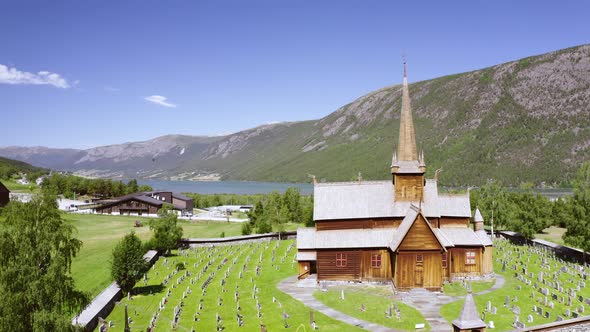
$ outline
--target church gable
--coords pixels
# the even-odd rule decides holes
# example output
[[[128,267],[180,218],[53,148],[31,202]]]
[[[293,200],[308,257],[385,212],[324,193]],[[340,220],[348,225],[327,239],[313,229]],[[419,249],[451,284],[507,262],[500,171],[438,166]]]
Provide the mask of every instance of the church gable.
[[[418,213],[412,225],[399,245],[398,250],[444,250],[444,247],[440,243],[438,239],[422,214]]]

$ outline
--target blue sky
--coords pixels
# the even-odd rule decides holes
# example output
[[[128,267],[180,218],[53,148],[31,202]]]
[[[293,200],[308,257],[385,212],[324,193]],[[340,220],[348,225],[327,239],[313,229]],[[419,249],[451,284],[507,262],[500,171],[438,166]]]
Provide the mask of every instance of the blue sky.
[[[81,148],[148,139],[167,134],[213,135],[229,133],[271,122],[318,119],[371,90],[402,82],[401,53],[407,53],[410,82],[476,69],[532,55],[590,42],[590,2],[495,1],[433,2],[352,1],[14,1],[2,1],[0,27],[0,121],[3,133],[0,146],[18,145]]]

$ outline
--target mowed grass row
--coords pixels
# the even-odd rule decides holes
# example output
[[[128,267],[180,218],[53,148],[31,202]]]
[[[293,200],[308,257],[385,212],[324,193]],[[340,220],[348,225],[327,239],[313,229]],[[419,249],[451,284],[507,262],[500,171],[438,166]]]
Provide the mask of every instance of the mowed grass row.
[[[63,213],[64,219],[73,224],[77,229],[76,237],[83,242],[82,248],[72,263],[72,274],[76,283],[76,287],[94,297],[112,282],[110,274],[110,266],[112,251],[116,244],[129,232],[134,231],[141,240],[147,240],[152,236],[148,224],[154,218],[143,218],[135,216],[124,216],[72,214]],[[241,235],[241,223],[191,221],[179,220],[179,225],[183,227],[184,237],[197,237],[202,238],[219,237],[222,232],[227,236]],[[145,226],[141,227],[133,227],[136,220],[140,221]]]
[[[282,280],[297,273],[294,258],[296,251],[294,240],[285,240],[234,245],[195,248],[174,252],[177,256],[169,257],[160,257],[147,275],[147,283],[142,280],[138,282],[134,291],[140,293],[129,300],[125,298],[115,308],[107,320],[111,320],[117,330],[124,326],[124,306],[128,304],[133,330],[146,330],[151,320],[158,311],[155,331],[172,331],[175,308],[182,308],[176,329],[180,331],[189,331],[193,328],[197,331],[217,331],[217,314],[221,319],[221,324],[225,331],[258,331],[262,323],[269,331],[280,330],[310,330],[310,310],[301,303],[278,290],[275,286]],[[331,319],[315,311],[315,320],[322,331],[362,331],[361,329]],[[163,310],[159,311],[158,307],[168,292],[170,292]],[[178,262],[185,263],[186,270],[175,271]],[[210,276],[210,282],[203,293],[202,286]],[[239,326],[237,313],[242,316],[243,326]],[[285,328],[285,322],[290,326]]]
[[[521,311],[520,320],[528,326],[537,325],[554,322],[559,314],[565,318],[564,313],[567,308],[572,311],[580,305],[584,305],[576,299],[573,299],[571,308],[551,298],[549,294],[548,300],[554,302],[554,309],[550,309],[539,303],[537,299],[545,297],[531,286],[517,280],[514,274],[522,272],[518,267],[516,271],[509,267],[517,263],[517,258],[514,252],[518,247],[522,254],[520,261],[528,263],[527,273],[532,272],[536,276],[531,280],[538,283],[538,287],[548,288],[560,296],[564,295],[537,281],[538,272],[543,270],[548,279],[552,279],[548,270],[541,268],[542,258],[527,247],[514,245],[507,241],[495,241],[494,264],[494,273],[503,275],[506,281],[503,287],[495,291],[481,295],[473,295],[480,314],[486,307],[487,301],[491,301],[492,305],[497,307],[497,314],[486,313],[486,322],[493,321],[497,331],[505,331],[514,329],[512,325],[515,316],[510,307],[504,307],[505,297],[510,296],[511,305],[519,306]],[[460,300],[443,306],[440,311],[444,318],[450,322],[457,318],[465,300]],[[564,288],[574,288],[581,277],[563,273],[558,278]],[[532,311],[534,305],[542,307],[544,312],[548,309],[551,313],[550,318],[545,318]],[[502,265],[501,260],[509,250],[513,253],[504,257],[509,260],[505,272],[502,272]],[[590,297],[590,286],[582,289],[577,293],[585,298]],[[554,264],[562,264],[557,259],[547,258],[554,272]],[[533,315],[534,323],[526,323],[527,314]],[[585,305],[586,310],[590,310],[589,306]],[[516,289],[519,284],[522,290]],[[534,292],[534,300],[532,295]]]

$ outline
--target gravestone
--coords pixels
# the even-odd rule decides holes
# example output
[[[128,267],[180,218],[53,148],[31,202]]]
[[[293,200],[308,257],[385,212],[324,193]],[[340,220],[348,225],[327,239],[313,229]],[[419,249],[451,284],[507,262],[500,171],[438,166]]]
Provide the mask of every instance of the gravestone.
[[[562,321],[565,319],[563,317],[558,315],[556,321]]]
[[[505,297],[505,302],[504,306],[507,307],[511,306],[510,305],[510,297],[508,296]]]
[[[492,309],[492,314],[495,315],[497,314],[497,307],[494,306]]]
[[[527,317],[527,323],[533,323],[533,319],[534,320],[532,315],[530,313]]]
[[[548,319],[549,317],[550,319],[550,312],[549,311],[545,311],[544,316],[544,317]]]
[[[549,308],[554,309],[554,304],[552,301],[548,303],[550,304],[549,305],[548,304]]]
[[[578,318],[579,316],[579,314],[578,313],[574,311],[573,313],[572,311],[572,318]]]
[[[512,310],[515,315],[520,315],[521,311],[520,312],[520,307],[516,306],[514,306]]]
[[[569,308],[565,310],[565,316],[569,317],[570,315],[571,317],[571,312]]]
[[[492,308],[491,301],[487,301],[486,307],[486,311],[489,312],[491,311],[491,306]]]

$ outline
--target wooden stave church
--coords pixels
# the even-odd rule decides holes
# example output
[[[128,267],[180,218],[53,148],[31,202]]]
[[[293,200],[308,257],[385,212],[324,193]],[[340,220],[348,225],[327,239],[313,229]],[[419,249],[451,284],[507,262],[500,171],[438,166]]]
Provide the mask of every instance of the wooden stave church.
[[[469,194],[438,194],[437,179],[425,179],[426,166],[423,153],[417,153],[405,62],[402,89],[402,103],[398,149],[393,155],[391,167],[392,181],[365,181],[326,183],[314,183],[314,215],[315,227],[297,229],[299,280],[316,274],[317,280],[392,282],[397,289],[425,288],[431,290],[441,290],[444,281],[470,277],[479,277],[493,273],[493,244],[483,228],[483,218],[477,209],[472,223]]]

